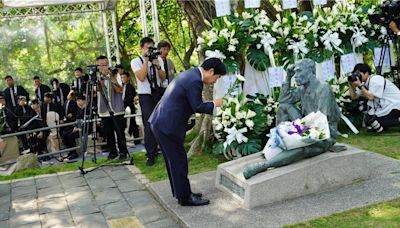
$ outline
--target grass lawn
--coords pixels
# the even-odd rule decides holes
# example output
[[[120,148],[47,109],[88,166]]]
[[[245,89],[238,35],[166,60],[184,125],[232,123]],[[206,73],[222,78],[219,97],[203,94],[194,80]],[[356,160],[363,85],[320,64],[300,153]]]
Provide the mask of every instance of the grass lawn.
[[[142,174],[146,176],[151,182],[154,182],[163,180],[168,179],[168,177],[165,166],[163,157],[158,155],[157,161],[155,165],[150,167],[146,166],[146,157],[144,152],[134,154],[135,165],[141,170]],[[204,153],[200,154],[197,154],[189,158],[189,174],[191,175],[208,171],[216,170],[217,166],[225,161],[222,156],[215,156],[208,153]]]
[[[397,128],[394,128],[389,131],[383,134],[373,133],[369,133],[364,130],[362,130],[359,135],[349,134],[349,138],[345,138],[341,137],[338,138],[338,142],[343,143],[349,144],[353,146],[385,155],[396,159],[400,159],[400,133]]]
[[[61,172],[72,171],[79,170],[79,166],[81,165],[81,162],[76,162],[72,163],[62,163],[55,165],[50,166],[43,168],[34,169],[26,170],[14,173],[9,176],[0,176],[0,181],[16,179],[18,179],[35,176],[46,174],[51,174]],[[87,160],[84,165],[85,169],[87,168],[94,167],[100,164],[104,164],[113,163],[104,158],[101,158],[97,159],[97,164],[93,163],[92,160]]]
[[[394,200],[361,208],[359,208],[335,214],[325,217],[320,218],[306,222],[290,226],[284,226],[288,228],[307,227],[319,227],[324,228],[335,227],[352,227],[356,228],[361,227],[379,227],[383,228],[400,227],[400,198]]]

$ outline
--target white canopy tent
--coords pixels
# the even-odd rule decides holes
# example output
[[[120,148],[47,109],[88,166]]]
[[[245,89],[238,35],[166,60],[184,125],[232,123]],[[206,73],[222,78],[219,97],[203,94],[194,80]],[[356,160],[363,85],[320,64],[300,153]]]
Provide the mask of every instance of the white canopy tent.
[[[107,57],[111,60],[115,60],[118,65],[121,62],[120,57],[116,21],[116,17],[115,8],[118,0],[26,0],[22,1],[10,0],[0,0],[0,20],[10,20],[23,17],[39,17],[48,16],[65,15],[101,12],[107,51]],[[110,66],[112,65],[112,61],[110,61]]]

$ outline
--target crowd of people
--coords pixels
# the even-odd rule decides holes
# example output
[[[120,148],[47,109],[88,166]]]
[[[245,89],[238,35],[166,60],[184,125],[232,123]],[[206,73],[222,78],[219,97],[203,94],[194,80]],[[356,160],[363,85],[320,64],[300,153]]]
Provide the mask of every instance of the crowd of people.
[[[7,85],[0,93],[0,102],[5,107],[3,113],[5,127],[1,133],[3,135],[18,132],[37,129],[67,123],[71,123],[81,119],[99,117],[101,122],[92,126],[87,124],[89,135],[93,130],[94,126],[107,145],[105,149],[109,152],[108,159],[118,158],[122,160],[126,158],[128,153],[125,132],[137,140],[133,142],[139,145],[139,127],[134,118],[124,118],[125,112],[136,114],[135,101],[139,101],[142,112],[144,127],[145,146],[147,151],[148,165],[154,165],[158,148],[147,121],[156,104],[161,97],[164,90],[173,79],[176,73],[173,62],[167,58],[171,47],[168,42],[161,41],[157,46],[155,58],[149,62],[149,57],[154,57],[154,53],[150,53],[148,48],[156,45],[151,38],[146,37],[141,40],[142,56],[131,61],[131,66],[137,82],[133,83],[129,70],[124,68],[120,63],[113,68],[109,68],[109,59],[104,56],[99,56],[96,60],[97,69],[99,73],[98,80],[93,80],[91,76],[85,73],[81,67],[75,68],[72,84],[60,82],[57,78],[51,78],[47,86],[44,77],[34,76],[33,81],[35,88],[34,94],[29,94],[22,85],[17,85],[11,75],[7,75],[4,79]],[[35,132],[18,136],[21,155],[28,152],[42,154],[65,148],[72,148],[77,146],[76,139],[82,136],[82,124],[77,124],[53,129]],[[57,158],[62,161],[76,159],[79,155],[77,150],[72,150],[65,156]],[[157,99],[153,99],[152,90],[155,86],[161,93]],[[147,68],[155,67],[157,70],[154,76]],[[154,82],[150,87],[151,77],[153,77]]]

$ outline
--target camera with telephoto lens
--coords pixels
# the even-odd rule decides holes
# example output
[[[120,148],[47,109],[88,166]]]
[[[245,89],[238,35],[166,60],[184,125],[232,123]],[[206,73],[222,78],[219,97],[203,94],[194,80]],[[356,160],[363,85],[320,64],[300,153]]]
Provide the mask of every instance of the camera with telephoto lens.
[[[107,69],[111,72],[112,72],[113,75],[117,75],[118,73],[118,68],[110,67]]]
[[[151,61],[158,58],[158,57],[161,53],[157,48],[157,47],[150,46],[149,48],[148,46],[148,53],[149,61]]]
[[[361,82],[362,80],[362,74],[361,76],[360,72],[356,71],[354,72],[352,72],[351,75],[349,75],[347,79],[348,79],[348,82],[354,82],[358,80]]]
[[[381,12],[379,13],[369,15],[369,19],[371,23],[386,26],[392,21],[398,21],[400,18],[400,1],[398,0],[388,0],[386,1],[380,5]]]

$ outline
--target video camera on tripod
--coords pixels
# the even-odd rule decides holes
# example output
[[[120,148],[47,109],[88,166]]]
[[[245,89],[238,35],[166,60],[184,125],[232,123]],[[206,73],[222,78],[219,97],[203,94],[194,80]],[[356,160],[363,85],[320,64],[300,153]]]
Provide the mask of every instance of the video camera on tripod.
[[[97,79],[97,72],[99,72],[98,65],[88,65],[87,68],[87,73],[89,77],[89,81],[90,80],[96,81]],[[113,75],[117,75],[118,73],[118,69],[114,67],[108,67],[108,69]]]
[[[381,11],[382,12],[370,15],[369,14],[369,19],[371,23],[375,24],[379,24],[387,27],[388,25],[391,21],[395,21],[395,22],[400,19],[400,1],[398,0],[387,0],[382,4],[380,5]]]

